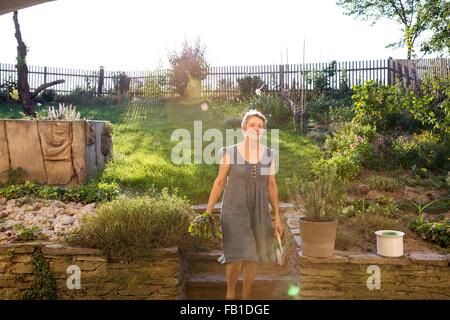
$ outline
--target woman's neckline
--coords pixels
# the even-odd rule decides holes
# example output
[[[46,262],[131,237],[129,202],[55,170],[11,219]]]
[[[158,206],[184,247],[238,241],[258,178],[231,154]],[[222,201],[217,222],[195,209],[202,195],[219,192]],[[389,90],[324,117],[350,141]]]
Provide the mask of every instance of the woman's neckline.
[[[261,164],[262,161],[264,157],[265,151],[265,150],[261,153],[263,153],[261,159],[259,159],[259,161],[255,163],[251,163],[244,158],[240,152],[238,148],[238,144],[235,144],[235,147],[236,151],[241,158],[245,161],[245,163],[252,165],[256,165]],[[264,148],[266,148],[265,145]]]

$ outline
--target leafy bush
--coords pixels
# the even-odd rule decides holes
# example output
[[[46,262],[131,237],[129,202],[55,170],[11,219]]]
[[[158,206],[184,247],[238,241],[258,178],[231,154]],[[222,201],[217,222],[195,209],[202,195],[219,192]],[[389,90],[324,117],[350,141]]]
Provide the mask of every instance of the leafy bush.
[[[120,190],[117,183],[92,182],[81,186],[68,188],[55,186],[40,185],[29,181],[22,184],[15,184],[0,188],[0,195],[5,197],[8,199],[14,199],[33,194],[46,199],[57,199],[63,201],[73,201],[85,203],[99,202],[106,201],[110,201],[118,196]]]
[[[332,121],[345,122],[351,121],[354,116],[354,112],[351,103],[347,102],[346,99],[338,99],[332,98],[328,96],[319,96],[319,97],[308,102],[306,117],[309,119],[316,121],[321,124],[328,123]]]
[[[55,90],[51,89],[45,89],[40,96],[41,100],[45,103],[53,102],[57,100],[57,94]]]
[[[359,163],[355,157],[348,155],[338,154],[329,159],[322,159],[314,163],[312,167],[313,174],[317,177],[319,177],[325,174],[330,170],[334,170],[340,178],[346,181],[351,181],[355,179],[359,174],[361,169]]]
[[[419,215],[412,219],[409,228],[422,236],[422,238],[432,242],[438,245],[443,248],[448,248],[450,245],[450,220],[444,216],[438,217],[432,221],[428,221],[424,219],[423,215]]]
[[[38,237],[38,233],[40,232],[40,228],[36,226],[32,226],[31,228],[26,227],[20,224],[18,224],[14,226],[14,228],[17,234],[17,240],[20,241],[27,241],[36,240]]]
[[[165,188],[159,197],[146,196],[133,198],[122,196],[111,202],[103,204],[97,209],[97,214],[89,218],[73,236],[70,242],[77,245],[101,249],[110,259],[131,260],[138,255],[143,254],[150,248],[157,248],[186,245],[189,238],[188,229],[189,223],[193,213],[190,205],[186,200],[175,195],[170,195]]]
[[[176,93],[184,97],[193,97],[200,96],[201,80],[205,79],[207,74],[208,66],[205,56],[205,48],[201,46],[199,38],[194,45],[190,45],[187,41],[184,41],[180,52],[173,51],[168,58],[171,68],[170,78],[169,82],[175,93]]]
[[[290,124],[291,126],[293,123],[293,114],[291,109],[285,103],[277,94],[262,94],[253,96],[249,101],[247,110],[252,109],[257,109],[265,115],[267,119],[267,128],[283,128]]]
[[[321,175],[324,170],[329,167],[334,167],[337,171],[339,176],[344,179],[349,181],[357,177],[360,172],[360,168],[362,164],[368,166],[372,164],[376,158],[374,154],[374,148],[372,142],[376,133],[376,129],[369,125],[362,125],[355,123],[346,122],[341,125],[341,127],[332,134],[328,134],[324,146],[327,156],[332,158],[326,159],[322,159],[315,164],[313,169],[317,175]]]
[[[255,95],[255,90],[260,88],[264,83],[262,79],[258,76],[245,76],[245,77],[237,79],[238,86],[241,98],[245,99],[249,99],[253,96]]]
[[[394,192],[398,190],[403,186],[401,182],[397,179],[384,176],[369,176],[365,181],[371,188],[372,189],[381,191]]]
[[[413,136],[399,136],[393,140],[389,148],[393,159],[403,168],[412,168],[414,165],[416,169],[425,168],[431,170],[435,170],[439,169],[446,170],[450,170],[450,164],[448,160],[450,156],[450,145],[445,143],[439,139],[439,137],[429,131],[424,131],[419,134],[413,133]],[[426,175],[424,175],[419,172],[419,177],[425,177]]]

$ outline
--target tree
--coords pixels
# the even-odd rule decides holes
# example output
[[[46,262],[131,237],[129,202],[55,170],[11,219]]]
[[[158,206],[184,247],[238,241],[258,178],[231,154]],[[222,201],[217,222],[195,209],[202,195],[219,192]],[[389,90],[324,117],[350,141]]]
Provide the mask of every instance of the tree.
[[[48,83],[46,83],[40,86],[32,93],[30,92],[30,88],[28,80],[28,68],[26,63],[27,47],[23,41],[18,20],[18,13],[16,10],[13,15],[13,19],[15,26],[15,36],[17,40],[18,44],[17,49],[17,62],[16,66],[18,78],[17,81],[17,88],[20,100],[21,100],[25,114],[29,116],[36,117],[36,113],[34,109],[35,99],[39,93],[49,87],[60,83],[64,83],[66,80],[58,80]]]
[[[201,46],[199,38],[197,40],[194,46],[190,45],[186,39],[183,43],[183,47],[180,53],[175,51],[170,54],[168,58],[171,65],[170,84],[173,87],[174,91],[184,97],[200,96],[201,80],[205,79],[207,74],[208,66],[205,56],[205,48]]]
[[[391,43],[386,47],[392,47],[397,48],[406,46],[407,50],[407,59],[411,59],[414,54],[414,45],[419,36],[426,30],[432,29],[433,22],[440,26],[440,18],[435,15],[441,9],[441,5],[448,0],[338,0],[337,4],[346,10],[344,14],[349,15],[360,16],[364,20],[371,20],[374,25],[378,19],[382,17],[394,20],[402,25],[403,36],[401,40],[395,43]]]
[[[430,30],[432,31],[432,35],[430,39],[422,43],[421,50],[425,53],[440,52],[444,54],[450,55],[450,2],[447,0],[428,0],[428,15],[432,18],[430,24]]]

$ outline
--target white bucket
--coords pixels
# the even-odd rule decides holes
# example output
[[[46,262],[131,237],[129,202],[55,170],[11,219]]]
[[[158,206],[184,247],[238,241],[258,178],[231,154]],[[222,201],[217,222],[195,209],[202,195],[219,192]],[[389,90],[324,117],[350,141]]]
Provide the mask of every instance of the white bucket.
[[[401,257],[403,254],[403,240],[404,232],[393,230],[380,230],[375,232],[377,239],[377,253],[382,256],[389,257]]]

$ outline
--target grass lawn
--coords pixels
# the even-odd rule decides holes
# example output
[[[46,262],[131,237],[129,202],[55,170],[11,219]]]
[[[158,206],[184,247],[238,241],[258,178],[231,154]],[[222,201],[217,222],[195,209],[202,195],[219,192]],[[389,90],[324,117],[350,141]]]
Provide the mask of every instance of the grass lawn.
[[[192,139],[194,135],[193,128],[195,120],[202,121],[202,132],[213,127],[225,132],[225,127],[223,120],[232,117],[239,117],[244,110],[244,106],[239,104],[223,102],[210,102],[206,111],[202,110],[201,105],[202,101],[189,101],[175,101],[164,104],[144,105],[134,104],[110,106],[97,106],[93,107],[77,106],[82,118],[110,121],[114,125],[113,146],[114,159],[109,163],[100,177],[102,181],[117,181],[124,191],[142,194],[154,188],[158,190],[167,187],[172,190],[178,189],[178,194],[187,196],[193,203],[206,203],[214,180],[218,171],[218,164],[189,164],[177,165],[171,162],[172,148],[180,142],[171,140],[172,131],[179,128],[189,129]],[[280,197],[282,201],[288,199],[288,193],[285,186],[284,179],[296,173],[307,172],[311,162],[319,158],[321,154],[320,149],[310,139],[288,131],[280,130],[279,155],[280,168],[277,177]],[[0,118],[21,118],[20,114],[21,108],[14,108],[0,104]],[[46,109],[42,106],[36,110],[40,113]],[[204,147],[210,142],[203,142]]]

